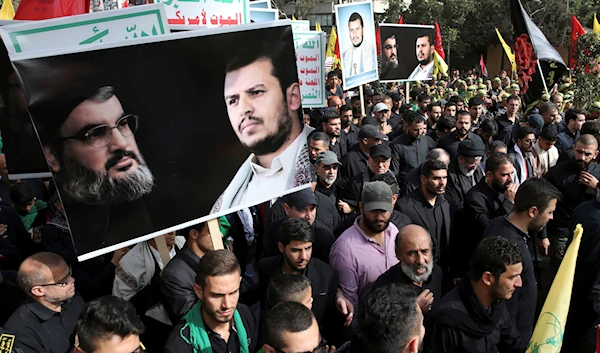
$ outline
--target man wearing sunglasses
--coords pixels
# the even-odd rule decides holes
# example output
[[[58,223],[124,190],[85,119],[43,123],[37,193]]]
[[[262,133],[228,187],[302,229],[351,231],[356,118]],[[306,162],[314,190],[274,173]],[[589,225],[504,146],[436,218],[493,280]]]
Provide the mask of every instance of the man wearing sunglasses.
[[[153,230],[152,225],[142,198],[151,192],[154,184],[154,178],[139,149],[134,135],[137,130],[140,118],[136,115],[126,112],[111,86],[104,86],[94,92],[87,93],[76,99],[63,99],[38,107],[37,115],[45,117],[37,123],[41,128],[45,156],[52,171],[63,200],[78,254],[86,253],[101,247],[112,245],[149,233]],[[93,218],[95,222],[81,222]]]
[[[75,294],[75,281],[71,275],[71,270],[61,256],[48,252],[39,252],[29,257],[21,264],[17,276],[18,286],[30,297],[13,314],[5,324],[6,331],[16,337],[13,348],[13,352],[67,352],[74,344],[72,338],[79,314],[85,304],[82,298]]]
[[[265,343],[259,353],[320,353],[335,352],[335,347],[330,347],[326,345],[326,341],[321,338],[319,331],[319,327],[315,318],[310,309],[298,302],[283,302],[272,308],[267,314],[263,328],[263,335]]]

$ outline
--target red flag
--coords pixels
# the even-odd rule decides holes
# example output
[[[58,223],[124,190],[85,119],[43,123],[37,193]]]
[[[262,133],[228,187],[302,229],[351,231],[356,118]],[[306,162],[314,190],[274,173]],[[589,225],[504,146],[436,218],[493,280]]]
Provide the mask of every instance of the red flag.
[[[398,24],[404,24],[403,14],[402,16],[401,14],[398,20]]]
[[[436,20],[435,25],[435,50],[442,59],[445,60],[445,53],[443,48],[441,31],[438,23]]]
[[[380,27],[378,27],[376,31],[376,41],[377,55],[381,55],[381,44],[380,31]]]
[[[125,0],[122,6],[122,8],[128,8],[129,6],[129,0]]]
[[[481,72],[482,76],[486,77],[490,76],[488,74],[487,68],[486,68],[484,59],[482,53],[480,57],[480,62]]]
[[[18,7],[14,20],[42,20],[52,18],[83,14],[89,12],[90,0],[23,0]]]
[[[574,54],[577,39],[582,35],[585,34],[585,30],[576,17],[576,16],[572,15],[572,23],[570,44],[569,67],[573,69],[575,65]]]
[[[339,36],[336,36],[336,40],[334,48],[334,54],[337,59],[338,63],[338,64],[341,68],[341,53],[339,45]],[[334,67],[331,68],[334,69]],[[334,65],[335,67],[335,62]]]

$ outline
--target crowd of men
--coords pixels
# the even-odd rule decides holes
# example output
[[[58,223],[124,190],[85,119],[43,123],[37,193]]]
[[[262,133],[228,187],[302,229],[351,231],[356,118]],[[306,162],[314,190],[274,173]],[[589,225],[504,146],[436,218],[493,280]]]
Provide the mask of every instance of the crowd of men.
[[[598,194],[600,167],[597,163],[600,134],[600,101],[586,111],[573,108],[569,83],[553,88],[549,95],[525,108],[518,87],[504,72],[491,80],[478,79],[476,72],[452,70],[450,78],[440,75],[427,83],[414,83],[410,91],[391,85],[383,95],[365,86],[364,107],[359,96],[342,90],[339,70],[327,74],[327,108],[304,110],[303,122],[309,132],[306,144],[312,164],[312,187],[218,218],[227,249],[216,251],[207,222],[163,235],[169,256],[160,251],[155,239],[81,262],[77,261],[65,212],[52,180],[9,180],[4,167],[0,184],[0,327],[14,352],[241,352],[245,353],[340,352],[526,352],[541,307],[578,223],[584,227],[562,352],[595,352],[595,325],[600,324],[599,273],[600,198]]]

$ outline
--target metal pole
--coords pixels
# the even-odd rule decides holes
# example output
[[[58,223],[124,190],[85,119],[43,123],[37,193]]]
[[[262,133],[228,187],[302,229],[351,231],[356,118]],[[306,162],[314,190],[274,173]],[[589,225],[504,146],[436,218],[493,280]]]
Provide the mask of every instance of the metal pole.
[[[540,63],[538,58],[537,63],[540,74],[544,87],[545,91],[549,98],[549,92],[545,81],[545,77],[544,77],[542,69]]]

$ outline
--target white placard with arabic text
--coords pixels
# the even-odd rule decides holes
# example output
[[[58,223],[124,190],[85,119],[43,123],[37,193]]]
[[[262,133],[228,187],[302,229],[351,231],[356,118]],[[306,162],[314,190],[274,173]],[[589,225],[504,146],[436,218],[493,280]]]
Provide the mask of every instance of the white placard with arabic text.
[[[324,107],[326,104],[324,74],[325,41],[324,32],[311,31],[309,32],[293,32],[294,42],[296,53],[296,57],[303,108],[313,108]]]
[[[162,35],[170,33],[166,19],[166,14],[164,6],[159,4],[137,6],[118,10],[106,11],[39,21],[33,21],[0,27],[0,34],[11,57],[27,52],[38,51],[57,51],[63,48],[74,46],[114,42],[130,39]]]
[[[155,0],[165,5],[168,18],[169,25],[194,25],[212,27],[217,27],[235,25],[250,23],[249,16],[249,0]]]

